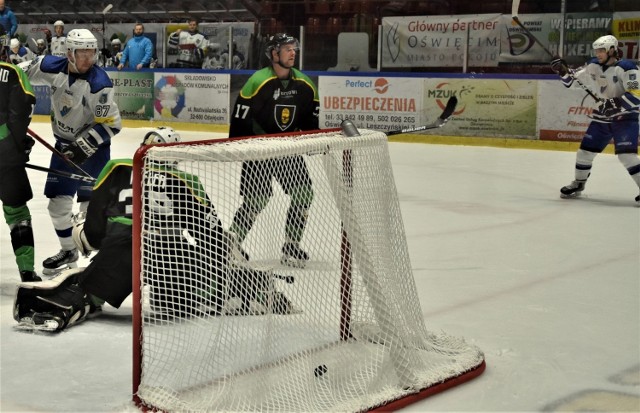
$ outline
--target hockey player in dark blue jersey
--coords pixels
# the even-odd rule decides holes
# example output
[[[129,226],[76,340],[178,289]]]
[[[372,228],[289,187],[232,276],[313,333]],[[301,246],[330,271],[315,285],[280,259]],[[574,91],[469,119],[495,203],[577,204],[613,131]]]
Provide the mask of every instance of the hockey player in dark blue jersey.
[[[618,41],[613,35],[599,37],[593,44],[595,55],[585,66],[575,71],[570,71],[564,61],[557,56],[551,63],[552,69],[560,76],[564,86],[571,87],[576,79],[585,84],[594,84],[596,90],[600,91],[602,98],[592,115],[592,120],[582,140],[576,156],[575,181],[560,189],[561,197],[570,198],[579,196],[585,188],[595,156],[602,152],[612,138],[614,142],[616,155],[640,190],[640,159],[638,155],[638,148],[640,92],[640,71],[637,64],[632,61],[618,58]],[[640,194],[634,198],[636,202],[640,206]]]
[[[43,83],[51,86],[51,125],[56,142],[55,147],[91,176],[96,177],[110,158],[110,149],[111,139],[121,130],[121,120],[119,110],[114,98],[113,85],[106,72],[96,65],[98,54],[98,41],[88,29],[73,29],[66,36],[67,56],[63,57],[48,55],[21,64],[32,83]],[[91,186],[84,182],[49,174],[44,191],[49,200],[48,210],[61,245],[61,252],[43,261],[43,273],[51,275],[68,266],[74,266],[78,258],[78,253],[71,238],[73,207],[73,197],[77,196],[80,211],[85,211],[91,192]],[[50,168],[75,173],[79,172],[58,156],[54,154],[51,159]]]

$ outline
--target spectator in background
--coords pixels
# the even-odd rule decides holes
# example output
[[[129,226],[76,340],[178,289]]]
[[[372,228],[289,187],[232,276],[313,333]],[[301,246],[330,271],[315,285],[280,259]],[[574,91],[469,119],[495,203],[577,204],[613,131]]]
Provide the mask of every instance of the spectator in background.
[[[16,38],[12,38],[10,42],[10,51],[9,58],[10,62],[16,65],[20,63],[25,61],[32,60],[34,56],[33,52],[29,49],[21,45],[20,41]]]
[[[209,43],[205,51],[205,55],[202,67],[203,69],[214,70],[224,69],[223,63],[220,54],[220,43]]]
[[[8,38],[13,38],[17,30],[18,24],[17,19],[15,15],[11,9],[5,5],[5,0],[0,0],[0,23],[4,28],[5,33],[10,37]]]
[[[111,40],[111,50],[108,50],[107,57],[105,64],[105,67],[116,67],[120,70],[120,63],[123,55],[122,50],[122,44],[120,38],[115,38]]]
[[[131,69],[139,70],[146,67],[149,67],[153,54],[153,46],[151,40],[144,35],[144,25],[138,22],[134,27],[133,36],[126,44],[118,68],[119,71],[125,66]]]
[[[54,28],[55,36],[52,38],[51,33],[48,29],[45,32],[45,34],[49,43],[49,48],[51,55],[56,56],[62,57],[66,57],[67,55],[66,36],[64,32],[64,21],[59,20],[54,23]]]
[[[17,29],[17,19],[11,10],[7,7],[5,7],[5,0],[0,0],[0,60],[3,61],[8,62],[10,53],[9,42]]]
[[[204,57],[204,51],[208,44],[206,37],[198,32],[198,20],[194,18],[190,18],[188,22],[189,31],[184,31],[179,29],[169,35],[168,44],[169,48],[174,49],[178,49],[178,58],[176,63],[171,65],[171,67],[188,68],[202,68]]]
[[[238,51],[237,44],[233,40],[231,53],[229,53],[228,47],[223,51],[221,55],[221,59],[222,65],[224,69],[245,69],[245,58],[243,54]],[[229,66],[229,59],[231,59],[231,66]]]

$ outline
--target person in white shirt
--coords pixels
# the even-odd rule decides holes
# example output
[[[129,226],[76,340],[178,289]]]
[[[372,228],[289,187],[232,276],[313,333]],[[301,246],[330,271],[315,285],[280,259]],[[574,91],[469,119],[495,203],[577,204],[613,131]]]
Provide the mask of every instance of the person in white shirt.
[[[192,17],[188,22],[189,29],[186,31],[179,29],[169,35],[168,43],[169,49],[178,49],[178,58],[176,63],[170,66],[182,68],[203,68],[204,52],[209,42],[205,36],[198,32],[198,20]]]
[[[55,35],[50,38],[49,43],[49,50],[53,56],[66,57],[67,53],[67,48],[65,44],[66,40],[66,36],[64,33],[64,22],[61,20],[59,20],[54,23],[54,33]]]

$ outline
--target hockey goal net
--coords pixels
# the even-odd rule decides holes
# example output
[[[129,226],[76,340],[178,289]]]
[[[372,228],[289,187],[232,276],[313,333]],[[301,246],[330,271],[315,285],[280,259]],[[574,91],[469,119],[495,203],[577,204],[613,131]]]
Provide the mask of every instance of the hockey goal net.
[[[338,129],[319,133],[194,142],[146,147],[137,152],[134,167],[134,401],[142,408],[169,411],[357,411],[396,408],[480,375],[484,368],[484,354],[476,347],[444,333],[426,330],[411,267],[385,134],[363,129],[359,136],[347,137]],[[193,252],[199,240],[197,234],[206,234],[209,228],[167,228],[166,222],[157,222],[148,205],[158,201],[150,176],[163,164],[180,170],[172,176],[200,184],[211,200],[223,228],[228,229],[243,200],[239,193],[242,162],[278,159],[301,155],[311,176],[313,196],[301,245],[310,257],[303,268],[282,265],[281,258],[290,198],[273,179],[273,194],[241,245],[251,258],[240,264],[231,259],[223,270],[212,270],[210,259],[214,252],[202,251],[202,263]],[[168,246],[158,247],[159,231],[183,239]],[[161,302],[180,303],[179,307],[162,307]],[[239,273],[252,275],[238,279]]]

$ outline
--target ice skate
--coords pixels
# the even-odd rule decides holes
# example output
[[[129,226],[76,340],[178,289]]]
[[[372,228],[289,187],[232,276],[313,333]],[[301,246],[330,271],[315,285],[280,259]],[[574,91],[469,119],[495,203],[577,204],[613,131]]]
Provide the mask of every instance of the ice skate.
[[[20,275],[22,283],[23,282],[33,282],[42,281],[41,277],[39,277],[35,271],[30,271],[26,270],[24,271],[20,271]]]
[[[56,332],[63,324],[63,320],[58,316],[48,312],[47,313],[35,312],[33,311],[20,318],[16,328],[20,330],[30,330],[50,332]]]
[[[52,276],[57,274],[63,270],[69,268],[76,268],[79,255],[77,249],[71,250],[61,250],[55,255],[44,260],[43,263],[43,274],[45,275]]]
[[[297,268],[305,268],[306,263],[309,259],[309,255],[303,250],[302,250],[298,244],[288,242],[283,245],[282,252],[283,254],[281,260],[281,264]]]
[[[560,191],[561,193],[561,198],[572,198],[579,197],[584,189],[586,184],[586,180],[574,180],[572,183],[566,186],[562,187]]]

